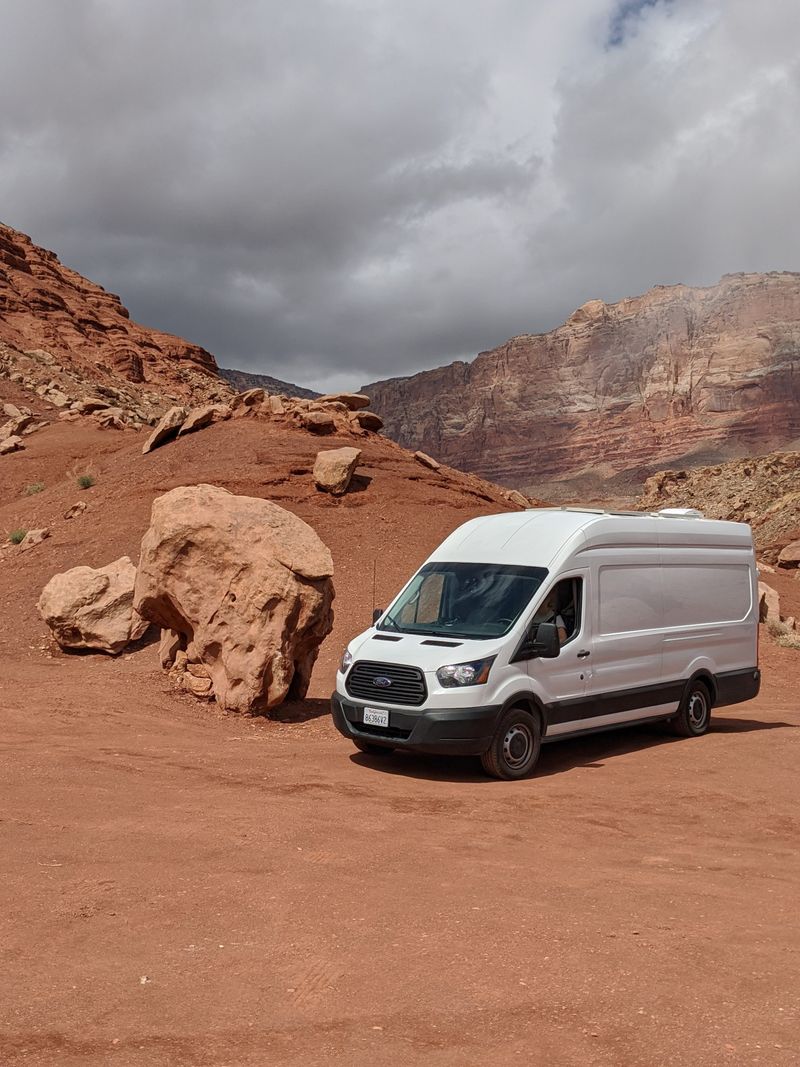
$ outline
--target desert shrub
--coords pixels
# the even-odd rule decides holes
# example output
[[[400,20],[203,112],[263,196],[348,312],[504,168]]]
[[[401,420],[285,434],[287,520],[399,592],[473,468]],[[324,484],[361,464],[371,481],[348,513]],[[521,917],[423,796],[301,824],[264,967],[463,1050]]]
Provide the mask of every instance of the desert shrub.
[[[84,474],[77,476],[76,481],[79,488],[84,489],[91,488],[95,483],[94,477],[90,474]]]
[[[18,529],[9,533],[8,540],[13,544],[17,545],[23,540],[27,533],[27,530],[22,529]]]
[[[24,495],[33,495],[41,492],[44,490],[45,486],[43,482],[36,482],[30,484],[26,487],[24,491]]]
[[[775,640],[780,647],[795,649],[800,649],[800,635],[783,622],[772,619],[767,622],[767,631]]]

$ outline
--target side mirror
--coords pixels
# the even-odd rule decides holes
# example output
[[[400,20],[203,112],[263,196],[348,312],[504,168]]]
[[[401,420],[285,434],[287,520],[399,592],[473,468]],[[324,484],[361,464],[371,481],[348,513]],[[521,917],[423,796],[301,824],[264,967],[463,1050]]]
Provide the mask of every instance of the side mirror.
[[[515,662],[537,658],[557,658],[560,654],[560,643],[556,624],[550,623],[542,623],[537,626],[536,638],[532,639],[529,634],[525,638],[511,662]]]
[[[382,615],[385,609],[379,608],[373,608],[372,621],[374,625]]]
[[[556,624],[552,623],[541,623],[538,627],[536,638],[532,645],[534,655],[540,658],[557,658],[560,653],[560,643]]]

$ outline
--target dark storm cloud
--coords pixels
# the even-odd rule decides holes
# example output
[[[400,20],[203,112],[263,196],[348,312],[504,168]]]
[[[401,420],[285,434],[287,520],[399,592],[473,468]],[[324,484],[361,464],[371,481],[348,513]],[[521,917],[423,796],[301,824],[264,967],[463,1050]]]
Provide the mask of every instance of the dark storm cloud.
[[[798,104],[797,16],[790,0],[756,10],[742,0],[633,2],[574,0],[564,5],[533,5],[519,1],[309,0],[303,3],[164,0],[7,0],[3,12],[5,61],[0,71],[0,217],[58,252],[64,261],[121,294],[138,320],[185,335],[211,349],[225,365],[261,370],[310,385],[351,385],[472,355],[514,333],[548,328],[589,297],[618,298],[666,281],[708,282],[727,270],[793,267],[798,234],[793,208],[799,159],[793,126]]]

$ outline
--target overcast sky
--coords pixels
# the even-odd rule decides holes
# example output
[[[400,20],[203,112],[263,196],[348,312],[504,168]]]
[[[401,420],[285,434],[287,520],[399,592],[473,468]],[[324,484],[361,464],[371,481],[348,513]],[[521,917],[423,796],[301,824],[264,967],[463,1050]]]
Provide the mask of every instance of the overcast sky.
[[[615,300],[661,283],[712,284],[723,272],[800,268],[800,2],[793,0],[193,0],[3,0],[0,87],[0,220],[29,233],[74,268],[121,295],[135,319],[202,343],[225,366],[260,371],[318,389],[349,387],[474,356],[518,333],[549,330],[589,298]]]

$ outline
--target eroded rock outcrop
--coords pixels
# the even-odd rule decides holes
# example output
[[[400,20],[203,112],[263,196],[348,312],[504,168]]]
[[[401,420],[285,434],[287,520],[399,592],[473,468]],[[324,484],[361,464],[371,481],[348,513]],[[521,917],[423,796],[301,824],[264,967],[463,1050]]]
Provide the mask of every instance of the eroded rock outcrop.
[[[786,546],[800,538],[800,452],[782,452],[687,470],[667,470],[656,473],[647,480],[637,506],[643,510],[653,511],[674,507],[696,508],[710,518],[747,522],[752,526],[755,543],[761,559],[772,563],[777,562]],[[786,557],[780,562],[787,565]]]
[[[143,539],[134,602],[141,615],[169,632],[162,641],[162,662],[186,689],[201,696],[213,694],[225,710],[249,713],[270,710],[288,697],[304,697],[320,644],[332,628],[333,566],[329,550],[306,523],[268,500],[234,495],[211,484],[177,488],[154,500],[150,527]]]
[[[39,613],[50,629],[59,645],[66,649],[95,649],[117,654],[128,644],[142,636],[149,625],[133,608],[133,598],[136,569],[127,556],[98,569],[80,566],[54,576],[43,589],[37,605]]]
[[[229,392],[228,385],[218,378],[214,357],[204,349],[178,337],[134,323],[119,298],[62,264],[55,254],[34,244],[26,234],[0,224],[0,340],[23,352],[46,349],[58,366],[93,381],[112,385],[120,379],[183,398],[209,399],[219,391]],[[62,389],[45,381],[41,387],[55,406],[67,406],[71,397]]]

